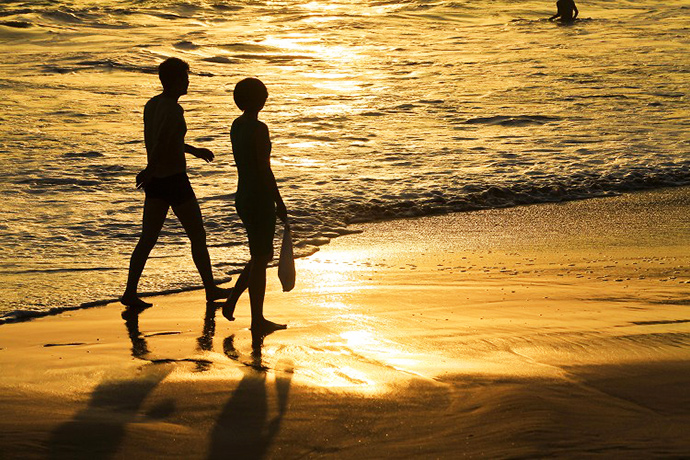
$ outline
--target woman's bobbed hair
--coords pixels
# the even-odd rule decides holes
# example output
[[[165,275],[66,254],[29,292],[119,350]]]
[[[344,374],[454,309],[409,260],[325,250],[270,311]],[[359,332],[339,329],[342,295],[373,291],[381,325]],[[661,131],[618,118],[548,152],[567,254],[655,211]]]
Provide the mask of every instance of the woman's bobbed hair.
[[[245,78],[236,84],[233,93],[234,100],[239,109],[243,111],[257,111],[261,109],[265,103],[268,96],[268,92],[266,86],[258,78]]]

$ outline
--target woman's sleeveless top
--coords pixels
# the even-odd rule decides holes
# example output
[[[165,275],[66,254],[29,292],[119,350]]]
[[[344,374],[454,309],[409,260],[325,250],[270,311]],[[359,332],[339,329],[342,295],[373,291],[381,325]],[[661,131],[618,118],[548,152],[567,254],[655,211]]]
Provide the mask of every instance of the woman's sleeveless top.
[[[251,212],[256,212],[274,210],[274,201],[271,193],[260,174],[258,166],[256,133],[261,124],[258,120],[244,119],[240,117],[233,122],[231,130],[231,139],[234,159],[238,172],[238,186],[235,199],[236,208]]]

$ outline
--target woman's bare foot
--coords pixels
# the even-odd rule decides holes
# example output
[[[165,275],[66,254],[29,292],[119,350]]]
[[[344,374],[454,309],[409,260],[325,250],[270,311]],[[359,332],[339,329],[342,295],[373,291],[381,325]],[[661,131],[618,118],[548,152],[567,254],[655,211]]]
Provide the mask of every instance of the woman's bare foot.
[[[238,360],[240,356],[234,345],[234,334],[225,339],[223,342],[223,348],[224,352],[229,358],[234,360]]]
[[[269,334],[277,330],[282,330],[287,328],[287,324],[280,324],[264,319],[254,322],[252,322],[251,327],[252,333],[261,334]]]
[[[123,295],[120,300],[121,303],[127,307],[134,309],[141,310],[152,307],[154,305],[151,303],[145,302],[135,295]]]
[[[229,298],[228,301],[223,305],[222,309],[222,313],[225,318],[229,321],[233,321],[235,320],[234,315],[234,311],[236,306],[236,302],[231,302]]]
[[[223,316],[230,321],[234,321],[235,320],[234,316],[234,312],[241,293],[237,288],[237,286],[230,291],[232,291],[228,297],[222,309]]]
[[[211,302],[222,299],[226,299],[230,296],[232,292],[232,288],[223,288],[215,286],[211,289],[206,291],[206,301]]]

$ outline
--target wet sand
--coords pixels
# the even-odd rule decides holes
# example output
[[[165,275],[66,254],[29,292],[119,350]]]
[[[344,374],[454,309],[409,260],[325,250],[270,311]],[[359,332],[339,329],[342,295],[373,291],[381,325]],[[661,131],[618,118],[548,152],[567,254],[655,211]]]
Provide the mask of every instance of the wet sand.
[[[242,297],[232,324],[205,306],[201,291],[152,298],[156,306],[124,321],[118,304],[0,327],[0,450],[2,458],[151,458],[165,455],[180,458],[416,457],[432,458],[590,457],[681,457],[690,455],[690,311],[690,188],[679,188],[585,201],[493,210],[355,226],[364,232],[339,238],[312,256],[297,261],[298,281],[294,292],[282,293],[274,268],[269,274],[266,315],[290,326],[252,345],[246,297]]]

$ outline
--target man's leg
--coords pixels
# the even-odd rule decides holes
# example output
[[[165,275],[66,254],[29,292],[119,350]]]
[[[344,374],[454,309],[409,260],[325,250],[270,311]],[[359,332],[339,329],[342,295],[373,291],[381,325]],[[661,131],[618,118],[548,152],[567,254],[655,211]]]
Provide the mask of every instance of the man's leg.
[[[168,205],[165,201],[155,198],[150,198],[146,197],[144,205],[142,228],[142,233],[131,257],[127,284],[126,289],[122,297],[121,302],[126,306],[142,308],[151,307],[150,303],[143,302],[137,295],[138,284],[148,258],[151,251],[156,243],[168,211]]]
[[[203,224],[203,220],[198,202],[195,198],[187,201],[177,206],[173,206],[173,211],[182,224],[191,243],[193,260],[201,276],[204,287],[206,291],[206,297],[207,301],[212,301],[227,298],[231,290],[221,288],[215,285],[210,258],[206,244],[206,233]]]

